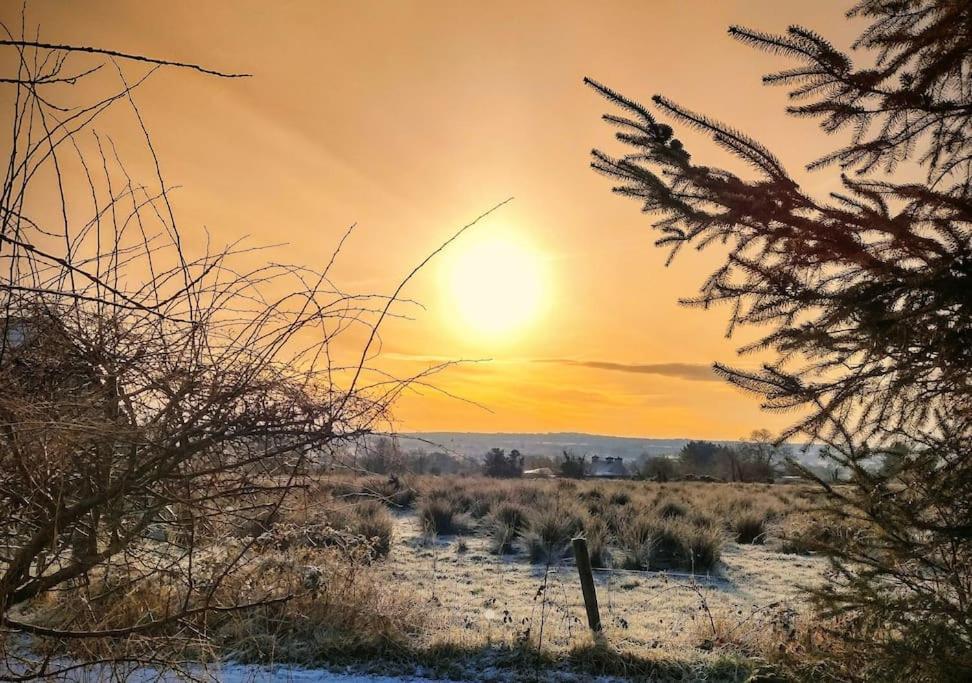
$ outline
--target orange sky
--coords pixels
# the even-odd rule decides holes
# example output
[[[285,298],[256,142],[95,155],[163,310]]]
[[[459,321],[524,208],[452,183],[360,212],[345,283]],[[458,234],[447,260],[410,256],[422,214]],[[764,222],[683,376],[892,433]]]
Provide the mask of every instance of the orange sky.
[[[137,95],[169,183],[181,186],[175,200],[183,231],[199,234],[205,225],[218,242],[246,234],[256,243],[287,241],[278,258],[321,266],[349,224],[359,224],[334,273],[347,288],[389,293],[405,274],[458,227],[508,196],[516,197],[418,275],[404,294],[425,304],[410,321],[392,321],[384,331],[383,366],[403,376],[440,359],[493,359],[451,369],[435,378],[438,387],[486,405],[489,411],[431,392],[406,396],[396,408],[398,430],[571,431],[666,437],[736,438],[758,427],[780,428],[789,418],[761,414],[756,401],[707,376],[706,365],[735,361],[734,349],[749,337],[725,340],[725,312],[679,308],[677,297],[692,295],[720,254],[686,254],[668,269],[638,204],[611,196],[609,183],[588,168],[588,151],[595,146],[612,148],[609,129],[598,119],[607,106],[580,83],[585,74],[644,101],[657,92],[754,134],[781,157],[815,194],[831,189],[832,176],[797,172],[829,143],[811,122],[784,118],[785,92],[760,86],[760,75],[781,62],[730,40],[724,31],[731,22],[779,32],[792,22],[808,25],[844,46],[856,28],[841,18],[845,3],[760,1],[606,2],[151,2],[31,0],[27,17],[48,41],[86,44],[253,73],[249,80],[220,80],[175,70],[159,72]],[[478,240],[493,235],[528,245],[544,274],[543,304],[525,325],[505,336],[483,335],[457,321],[450,297],[450,267]],[[691,134],[681,134],[696,158],[724,162],[723,153]],[[18,3],[4,3],[0,15],[8,26],[19,26]],[[495,278],[517,278],[497,262]]]

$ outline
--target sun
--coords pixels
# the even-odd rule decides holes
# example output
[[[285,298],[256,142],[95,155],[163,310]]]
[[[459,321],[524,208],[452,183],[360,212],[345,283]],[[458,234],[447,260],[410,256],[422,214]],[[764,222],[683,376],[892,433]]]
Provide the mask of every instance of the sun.
[[[450,324],[461,334],[491,340],[510,339],[522,333],[539,319],[547,303],[547,269],[544,255],[523,238],[511,235],[488,234],[469,239],[448,259],[444,274],[443,286],[448,305],[446,309]]]

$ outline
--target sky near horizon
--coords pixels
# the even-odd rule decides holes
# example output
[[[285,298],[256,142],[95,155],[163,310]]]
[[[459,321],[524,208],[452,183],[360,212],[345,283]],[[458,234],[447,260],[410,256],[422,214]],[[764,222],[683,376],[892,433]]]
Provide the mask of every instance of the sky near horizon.
[[[727,340],[725,310],[688,309],[676,301],[693,295],[721,253],[684,253],[669,267],[638,204],[612,195],[610,182],[588,168],[590,148],[618,149],[600,116],[610,108],[581,82],[588,75],[642,102],[658,92],[753,135],[777,154],[813,195],[832,190],[833,173],[807,174],[800,168],[834,144],[810,122],[785,117],[786,91],[761,86],[760,75],[787,63],[730,40],[725,29],[735,23],[776,33],[797,22],[845,47],[857,28],[842,17],[849,3],[780,1],[508,2],[164,2],[30,0],[26,18],[46,42],[84,44],[254,74],[248,79],[222,80],[177,70],[159,70],[136,94],[173,195],[183,231],[227,242],[245,234],[256,244],[284,243],[279,259],[323,266],[349,225],[357,224],[334,269],[335,281],[347,289],[390,294],[405,275],[463,225],[505,199],[514,197],[437,255],[410,283],[402,295],[419,303],[383,328],[380,366],[403,377],[442,361],[469,360],[435,375],[429,388],[406,393],[395,408],[395,427],[400,431],[585,432],[634,436],[735,439],[759,427],[782,428],[794,416],[762,414],[757,401],[713,377],[713,361],[752,367],[760,357],[737,358],[735,349],[754,336],[752,331]],[[698,162],[727,163],[725,155],[696,134],[678,131]],[[20,26],[19,3],[5,3],[0,17],[11,28]]]

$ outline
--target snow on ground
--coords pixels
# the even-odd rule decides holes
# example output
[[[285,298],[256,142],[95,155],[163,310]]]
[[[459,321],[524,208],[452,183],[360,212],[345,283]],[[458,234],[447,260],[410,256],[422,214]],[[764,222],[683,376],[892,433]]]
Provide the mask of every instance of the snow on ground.
[[[515,644],[528,633],[533,643],[542,638],[543,649],[562,654],[591,642],[576,570],[570,562],[550,568],[531,564],[521,555],[499,557],[488,552],[486,539],[481,536],[425,538],[414,512],[395,519],[395,540],[387,560],[376,567],[389,580],[428,604],[432,617],[423,625],[420,645],[446,644],[486,653],[492,648]],[[711,576],[613,570],[597,570],[595,579],[606,641],[623,652],[636,655],[659,655],[696,660],[707,658],[709,649],[700,646],[717,623],[757,633],[781,614],[797,614],[805,608],[799,587],[820,582],[827,565],[823,558],[779,553],[770,546],[743,546],[729,542],[724,547],[721,569]],[[350,669],[330,670],[284,666],[266,667],[228,663],[212,669],[193,672],[202,680],[236,683],[288,682],[299,683],[428,683],[423,670],[399,674],[392,667],[362,661],[361,671],[378,669],[383,675],[363,673]],[[89,670],[66,679],[82,683],[112,679],[141,683],[182,680],[141,668],[122,678]],[[468,664],[467,680],[504,680],[503,671],[492,671],[488,654]],[[592,679],[560,671],[547,671],[543,680],[575,681]]]
[[[232,664],[227,664],[220,668],[214,679],[224,683],[376,683],[432,683],[431,679],[406,675],[398,676],[374,675],[358,673],[343,673],[318,669],[306,669],[291,667],[260,667]]]
[[[442,679],[430,679],[424,677],[404,674],[398,675],[383,675],[349,672],[337,672],[318,669],[304,669],[284,667],[271,668],[240,665],[225,665],[215,680],[221,683],[391,683],[441,683]],[[602,676],[578,676],[562,671],[544,671],[542,680],[549,681],[596,683],[623,683],[622,678]],[[454,683],[472,683],[485,680],[497,681],[506,679],[502,671],[487,669],[471,672],[467,679],[448,679]]]
[[[81,669],[73,669],[73,662],[69,660],[53,661],[49,669],[52,673],[49,679],[71,683],[101,683],[107,681],[115,681],[127,683],[174,683],[190,680],[202,683],[441,683],[441,678],[434,679],[407,673],[395,674],[391,673],[377,674],[359,672],[349,669],[341,671],[318,668],[305,668],[293,666],[266,666],[230,663],[206,668],[201,667],[188,670],[187,675],[160,671],[151,667],[125,668],[120,665],[112,668],[105,666],[92,666]],[[620,678],[602,676],[594,677],[584,676],[580,677],[564,671],[544,671],[544,680],[568,683],[622,683]],[[472,683],[478,681],[501,681],[507,678],[503,671],[490,668],[471,671],[467,678],[449,678],[454,683]],[[68,674],[54,675],[62,668],[72,669]],[[9,672],[0,668],[0,674]]]
[[[432,679],[410,675],[380,675],[356,672],[351,670],[341,671],[305,668],[292,666],[265,666],[225,663],[208,667],[191,668],[187,673],[195,680],[211,683],[434,683]],[[74,669],[62,675],[54,675],[60,670],[72,669],[75,664],[72,660],[60,659],[51,663],[48,670],[52,673],[50,679],[74,683],[93,683],[105,681],[123,681],[127,683],[173,683],[186,680],[185,676],[172,672],[162,672],[151,667],[126,668],[119,665],[112,667],[96,665],[80,669]],[[6,673],[6,669],[0,668],[0,674]]]
[[[590,640],[577,571],[570,562],[551,568],[545,579],[545,566],[531,564],[521,555],[498,557],[488,552],[486,538],[471,535],[461,539],[467,550],[460,551],[460,538],[442,537],[430,544],[422,535],[416,516],[409,514],[396,518],[395,542],[384,567],[393,582],[408,587],[435,607],[436,618],[426,625],[429,644],[444,642],[471,647],[514,643],[528,628],[535,638],[542,627],[544,648],[562,652]],[[712,620],[732,623],[745,622],[743,628],[758,629],[784,612],[799,613],[805,606],[799,586],[819,583],[827,566],[822,558],[779,553],[770,546],[740,545],[730,542],[725,544],[721,569],[713,576],[614,570],[595,571],[602,623],[609,640],[627,652],[641,654],[659,653],[698,656],[697,644],[705,639]]]

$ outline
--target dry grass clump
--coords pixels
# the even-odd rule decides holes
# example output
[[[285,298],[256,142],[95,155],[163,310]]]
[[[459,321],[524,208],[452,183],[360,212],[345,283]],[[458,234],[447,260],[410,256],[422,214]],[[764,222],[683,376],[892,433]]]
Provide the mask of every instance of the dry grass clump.
[[[826,512],[800,512],[787,516],[779,526],[780,543],[779,548],[781,552],[795,554],[806,554],[823,550],[829,547],[843,542],[854,534],[863,533],[860,527]]]
[[[367,550],[370,560],[384,557],[390,550],[394,534],[393,522],[386,508],[378,501],[370,500],[356,504],[336,504],[332,502],[329,507],[308,516],[287,519],[275,524],[256,539],[256,547],[262,549],[287,550],[297,548],[360,547]]]
[[[516,528],[495,518],[489,525],[489,538],[488,549],[492,554],[501,555],[509,554],[515,552],[514,542],[518,535]]]
[[[530,516],[527,531],[522,535],[531,563],[552,564],[562,559],[567,552],[571,539],[583,530],[583,520],[574,510],[547,509],[533,512]]]
[[[386,556],[390,550],[393,539],[393,522],[386,508],[377,501],[369,501],[357,505],[349,510],[350,518],[347,523],[347,528],[354,533],[369,540],[374,551],[380,556]]]
[[[341,665],[377,658],[407,665],[434,660],[426,609],[434,609],[414,583],[388,579],[402,569],[398,560],[412,562],[412,552],[396,552],[392,562],[380,562],[393,543],[394,493],[408,491],[416,513],[403,522],[413,524],[415,516],[430,533],[456,536],[449,545],[449,555],[432,559],[432,579],[445,563],[479,563],[482,545],[495,554],[522,552],[522,563],[557,564],[570,557],[570,540],[581,533],[586,538],[593,566],[647,571],[668,570],[705,573],[717,568],[724,543],[731,537],[741,543],[764,542],[768,530],[795,549],[812,530],[819,541],[841,532],[807,513],[781,508],[775,492],[748,485],[686,483],[514,481],[499,482],[477,477],[420,476],[396,483],[385,477],[336,477],[307,492],[303,506],[289,507],[272,521],[253,549],[253,569],[221,586],[215,597],[226,604],[292,595],[291,600],[236,614],[225,614],[198,626],[212,639],[183,644],[197,660],[231,655],[243,661]],[[129,595],[115,586],[110,588],[123,599],[97,598],[84,627],[129,622],[139,614],[160,615],[182,603],[185,587],[165,585],[161,576],[149,592]],[[754,640],[760,633],[735,625],[750,616],[733,612],[711,622],[699,613],[713,657],[724,651],[748,656],[761,652]],[[64,622],[89,606],[78,597],[71,603],[59,601],[51,616]],[[472,643],[467,626],[458,625],[442,640],[446,649]],[[220,552],[243,548],[244,540],[227,539]],[[471,656],[493,657],[493,650],[476,651],[477,645],[469,645]],[[92,657],[101,645],[95,639],[80,656]],[[512,642],[523,627],[518,618],[508,634]],[[786,492],[793,501],[801,500],[797,488]],[[475,592],[477,606],[491,596]],[[469,670],[457,670],[456,677],[469,677]],[[611,662],[603,662],[603,672],[613,671]],[[541,656],[559,657],[549,648]],[[503,570],[515,571],[511,563],[503,563]],[[645,584],[657,579],[638,577]]]
[[[428,532],[443,535],[470,533],[485,538],[488,550],[496,554],[509,554],[522,547],[533,562],[560,561],[572,536],[584,531],[596,565],[616,562],[624,567],[645,569],[675,568],[688,571],[708,571],[718,560],[725,533],[741,544],[765,543],[782,528],[784,548],[791,552],[808,550],[787,528],[787,519],[812,503],[812,495],[803,487],[788,487],[782,494],[777,486],[749,484],[709,484],[693,482],[659,483],[655,482],[568,480],[498,480],[488,478],[449,475],[404,477],[336,477],[325,489],[337,500],[371,498],[393,509],[414,504],[421,524]],[[551,510],[570,511],[560,519],[546,513]]]
[[[639,655],[626,651],[607,639],[598,638],[572,646],[566,657],[571,667],[587,675],[583,680],[600,680],[604,677],[638,681],[685,681],[736,682],[756,679],[750,677],[753,666],[737,657],[721,654],[709,660],[691,660],[659,653],[651,656]]]
[[[325,498],[332,498],[340,500],[377,500],[392,509],[408,509],[413,508],[419,494],[411,478],[396,475],[386,476],[373,475],[364,477],[331,477],[319,483],[319,493]]]
[[[583,535],[586,540],[591,563],[594,568],[604,568],[609,566],[611,561],[611,555],[609,546],[611,539],[610,531],[602,518],[588,515],[584,520],[583,527]]]
[[[673,569],[694,572],[706,572],[716,568],[722,552],[723,539],[720,533],[712,529],[700,529],[680,520],[663,520],[656,526],[652,541],[649,569]]]
[[[360,563],[327,552],[314,554],[273,556],[248,579],[258,586],[288,592],[293,596],[289,601],[231,615],[217,627],[217,635],[232,658],[245,662],[285,661],[305,665],[346,663],[374,657],[392,656],[408,651],[423,617],[423,607],[409,592],[396,589]]]
[[[599,501],[605,498],[605,496],[602,490],[596,487],[581,491],[578,495],[579,498],[590,501]]]
[[[406,482],[399,483],[396,488],[387,493],[383,499],[390,507],[401,509],[409,509],[413,508],[418,496],[418,492]]]
[[[488,516],[492,510],[494,502],[491,498],[481,498],[472,501],[467,510],[468,514],[474,519],[481,519]]]
[[[651,563],[651,558],[657,524],[657,519],[650,514],[642,513],[637,515],[624,518],[620,523],[617,534],[617,538],[623,554],[620,563],[621,568],[631,570],[647,570]]]
[[[625,520],[618,537],[623,553],[620,565],[623,569],[644,570],[673,569],[695,572],[708,572],[715,568],[719,561],[724,540],[720,531],[711,527],[699,527],[680,519],[663,518],[655,514],[644,512]]]
[[[487,525],[489,537],[489,551],[494,554],[508,554],[514,552],[514,542],[521,534],[528,524],[528,512],[523,506],[509,502],[503,502],[494,510]]]
[[[731,521],[732,527],[736,542],[742,544],[761,544],[765,543],[767,534],[768,512],[749,511],[740,513]]]
[[[781,505],[779,490],[770,485],[737,484],[712,485],[692,482],[661,483],[651,482],[595,482],[579,480],[538,481],[498,481],[474,477],[443,477],[426,481],[434,487],[423,490],[419,484],[420,500],[448,498],[460,515],[485,518],[478,531],[488,538],[488,549],[497,554],[513,553],[520,542],[535,563],[559,560],[570,536],[558,530],[558,520],[544,520],[543,510],[570,510],[581,520],[591,548],[599,551],[597,560],[608,564],[612,555],[621,566],[645,569],[675,568],[688,571],[708,571],[718,560],[726,531],[740,543],[762,543],[808,496],[802,488],[789,487],[784,496],[793,502],[793,509]],[[532,518],[529,527],[523,526],[524,517]],[[680,523],[666,526],[664,522]]]
[[[185,595],[184,583],[172,579],[168,573],[158,573],[137,583],[131,583],[132,576],[128,576],[126,571],[119,567],[107,573],[102,567],[88,576],[89,584],[75,590],[49,594],[43,599],[32,604],[31,622],[51,627],[70,627],[76,630],[107,630],[127,627],[134,623],[149,620],[152,616],[178,612]]]
[[[418,507],[419,518],[426,532],[441,535],[451,535],[468,532],[470,526],[469,521],[462,511],[460,505],[453,499],[444,496],[422,500]]]
[[[783,659],[806,644],[809,633],[809,617],[802,616],[790,606],[779,603],[752,607],[748,610],[740,610],[725,606],[718,606],[710,604],[705,590],[700,588],[698,592],[698,614],[689,627],[690,639],[698,649],[706,651],[719,651],[736,655],[749,659],[754,657],[758,663],[755,677],[746,679],[764,681],[819,680],[813,676],[806,678],[784,676],[782,668],[776,665]],[[824,680],[837,680],[825,676]]]
[[[493,518],[499,522],[511,527],[518,532],[522,530],[527,526],[529,513],[523,506],[515,503],[505,502],[497,507],[493,513]]]
[[[715,569],[721,558],[721,554],[724,543],[724,537],[720,531],[710,528],[698,528],[687,525],[683,525],[688,531],[683,537],[683,551],[681,568],[693,572],[709,572]]]
[[[676,501],[666,501],[666,502],[658,506],[657,512],[658,516],[664,519],[676,519],[684,517],[689,513],[686,506]]]
[[[705,512],[698,511],[694,511],[687,516],[687,521],[694,526],[700,528],[705,528],[716,529],[721,528],[721,522],[716,518]]]
[[[393,509],[409,509],[413,507],[418,496],[418,493],[408,478],[397,476],[392,476],[385,478],[371,478],[361,487],[364,493],[374,493],[378,500]]]
[[[623,506],[628,504],[632,501],[631,495],[626,491],[620,490],[612,493],[609,499],[610,504],[616,506]]]
[[[629,519],[637,515],[640,509],[633,505],[625,506],[609,506],[601,510],[597,511],[596,515],[604,521],[613,538],[617,538],[622,528]]]
[[[159,572],[132,583],[134,567],[117,567],[91,574],[86,585],[75,590],[48,594],[42,603],[31,605],[31,623],[80,631],[100,632],[155,620],[162,624],[151,632],[165,638],[93,637],[62,641],[37,637],[31,645],[32,652],[42,656],[48,652],[82,661],[110,658],[152,662],[214,662],[228,657],[244,662],[287,662],[310,666],[349,663],[375,657],[393,657],[410,649],[424,616],[424,606],[408,592],[391,587],[371,563],[366,548],[295,548],[262,552],[245,551],[242,541],[230,540],[199,559],[198,584],[191,587],[169,573]],[[166,615],[179,613],[185,604],[191,608],[209,601],[214,605],[257,604],[249,609],[214,611],[165,622]],[[228,561],[243,549],[245,554],[232,570],[224,573]],[[101,671],[99,679],[111,672]]]
[[[689,541],[689,526],[681,522],[666,520],[659,520],[653,525],[652,534],[651,551],[646,569],[685,569],[686,560],[690,560]],[[688,569],[692,569],[690,561]]]

